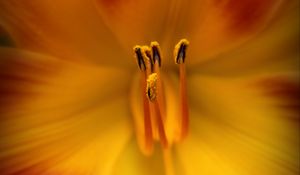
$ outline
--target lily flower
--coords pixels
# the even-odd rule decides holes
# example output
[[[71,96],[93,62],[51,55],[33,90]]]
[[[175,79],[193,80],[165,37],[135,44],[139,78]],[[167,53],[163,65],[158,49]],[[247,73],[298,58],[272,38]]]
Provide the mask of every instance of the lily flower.
[[[186,175],[295,175],[299,174],[299,15],[299,1],[295,0],[186,0],[143,0],[11,0],[7,1],[1,0],[0,5],[0,170],[2,175]]]

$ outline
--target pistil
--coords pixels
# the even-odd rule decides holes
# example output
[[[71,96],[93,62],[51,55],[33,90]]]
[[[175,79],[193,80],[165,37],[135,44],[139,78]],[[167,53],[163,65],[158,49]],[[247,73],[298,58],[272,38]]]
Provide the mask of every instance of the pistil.
[[[168,143],[165,130],[164,124],[161,113],[161,109],[157,100],[157,77],[157,73],[153,73],[148,77],[147,81],[147,85],[146,92],[148,98],[150,102],[154,103],[155,107],[155,113],[157,118],[156,118],[158,126],[158,129],[160,141],[163,147],[166,148],[168,147]]]

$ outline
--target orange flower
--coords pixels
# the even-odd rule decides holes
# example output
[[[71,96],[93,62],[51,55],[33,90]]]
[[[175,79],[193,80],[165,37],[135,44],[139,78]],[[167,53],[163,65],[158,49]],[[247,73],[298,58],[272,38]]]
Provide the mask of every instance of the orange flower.
[[[299,3],[295,0],[286,1],[282,0],[172,0],[161,1],[151,0],[56,0],[14,0],[4,1],[0,2],[0,170],[3,175],[160,175],[279,175],[283,174],[294,175],[299,174]],[[137,45],[134,54],[138,60],[138,65],[132,55],[132,48]],[[182,47],[189,44],[188,49]]]

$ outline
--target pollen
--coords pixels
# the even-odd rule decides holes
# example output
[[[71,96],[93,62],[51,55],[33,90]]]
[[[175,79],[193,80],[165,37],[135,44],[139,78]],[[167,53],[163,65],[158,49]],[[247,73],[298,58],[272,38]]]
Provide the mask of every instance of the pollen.
[[[157,75],[156,73],[152,73],[152,74],[148,76],[147,81],[146,94],[148,98],[151,102],[154,102],[156,100],[157,94]]]

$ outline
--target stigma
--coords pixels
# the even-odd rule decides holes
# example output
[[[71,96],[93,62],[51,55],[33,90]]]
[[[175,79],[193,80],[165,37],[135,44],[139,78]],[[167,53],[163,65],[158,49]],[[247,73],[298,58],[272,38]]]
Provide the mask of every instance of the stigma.
[[[141,96],[143,116],[143,141],[138,144],[144,154],[151,155],[153,151],[155,142],[159,142],[163,149],[169,149],[174,143],[181,142],[185,139],[188,133],[189,118],[186,82],[185,64],[186,60],[186,53],[189,43],[187,39],[182,39],[174,46],[174,53],[175,65],[177,65],[179,70],[179,78],[178,76],[179,84],[178,98],[177,106],[172,107],[172,110],[177,110],[176,115],[168,113],[166,107],[169,102],[165,95],[166,89],[163,77],[161,72],[162,62],[162,52],[159,43],[155,41],[151,42],[149,46],[142,46],[138,45],[133,48],[134,53],[140,73],[140,82]],[[169,136],[167,132],[176,133],[175,137]],[[173,132],[170,123],[175,125]],[[141,132],[136,134],[140,136]]]

